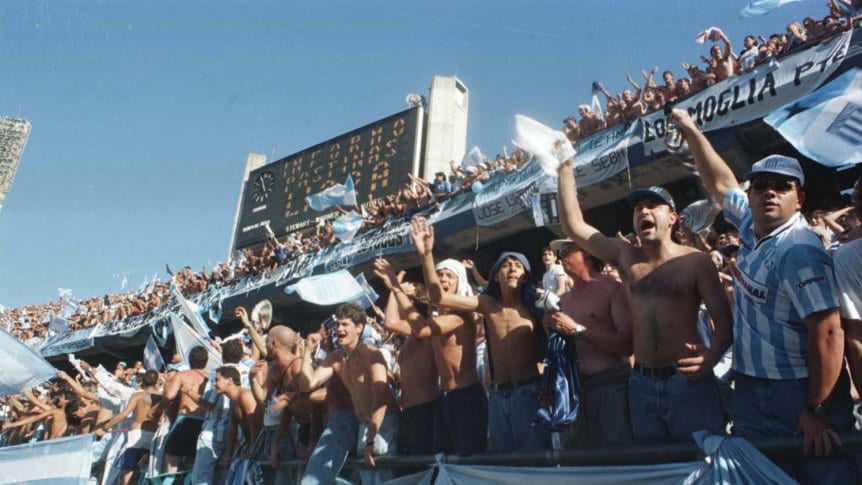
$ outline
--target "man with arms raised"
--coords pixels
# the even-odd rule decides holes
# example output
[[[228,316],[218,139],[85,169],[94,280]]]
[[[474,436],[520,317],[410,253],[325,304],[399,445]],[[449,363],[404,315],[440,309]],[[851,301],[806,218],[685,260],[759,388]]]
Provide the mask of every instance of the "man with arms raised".
[[[631,314],[626,293],[621,282],[611,276],[600,274],[604,263],[589,255],[569,239],[552,241],[551,248],[559,253],[563,269],[575,281],[572,289],[563,295],[559,303],[560,311],[547,313],[544,320],[547,327],[559,334],[574,337],[578,356],[578,372],[581,385],[580,408],[577,420],[567,431],[565,446],[571,448],[625,444],[632,441],[632,435],[628,405],[628,383],[631,373],[629,358],[632,352]]]
[[[140,470],[139,463],[140,459],[149,452],[154,434],[158,427],[161,415],[159,404],[163,397],[156,387],[159,379],[159,373],[153,370],[144,372],[141,383],[143,389],[133,394],[123,411],[104,423],[95,433],[100,436],[134,412],[133,420],[127,433],[125,449],[118,463],[121,473],[121,483],[125,485],[136,482]]]
[[[337,342],[342,349],[328,353],[317,368],[312,368],[312,357],[317,351],[315,341],[309,340],[303,352],[301,372],[299,378],[301,390],[307,392],[320,387],[335,375],[342,380],[349,392],[360,421],[358,451],[364,454],[365,463],[371,467],[375,466],[374,456],[388,454],[394,450],[394,441],[397,431],[397,405],[387,383],[387,370],[384,358],[379,350],[364,343],[360,337],[366,321],[366,316],[363,310],[355,304],[347,304],[339,307],[335,312]],[[388,470],[376,474],[368,470],[362,470],[362,483],[372,483],[390,478]]]
[[[633,191],[628,199],[633,208],[633,225],[641,245],[635,246],[627,240],[606,236],[585,222],[577,198],[572,162],[568,160],[560,166],[559,179],[560,219],[564,230],[577,245],[600,259],[617,267],[630,295],[633,347],[635,362],[629,385],[629,404],[634,437],[638,442],[690,441],[692,432],[705,429],[715,434],[723,434],[725,426],[717,387],[711,369],[731,343],[730,310],[715,267],[707,254],[671,241],[672,229],[678,218],[671,195],[659,186]],[[716,323],[712,346],[705,349],[697,329],[697,317],[702,300]]]
[[[190,369],[177,372],[165,385],[164,398],[166,402],[177,400],[178,404],[177,416],[166,439],[165,450],[167,461],[166,471],[170,473],[176,471],[185,459],[195,456],[197,443],[206,410],[186,394],[180,391],[184,386],[194,390],[198,396],[203,394],[210,373],[205,370],[208,359],[207,349],[200,345],[192,348],[189,352],[188,360]]]
[[[832,262],[819,239],[809,228],[800,211],[806,195],[801,191],[806,180],[797,159],[778,155],[771,155],[755,163],[746,175],[751,183],[747,194],[741,190],[732,171],[697,127],[686,111],[676,109],[671,113],[690,148],[704,185],[714,199],[723,205],[725,218],[739,230],[740,244],[735,265],[730,266],[734,277],[734,332],[733,365],[735,385],[732,402],[733,432],[746,438],[764,438],[804,434],[805,455],[827,456],[841,441],[836,431],[849,431],[852,421],[849,393],[849,380],[843,371],[844,338],[840,320]],[[782,464],[802,482],[833,483],[859,483],[850,460],[832,459],[828,460],[806,460]]]
[[[495,452],[544,450],[548,447],[549,436],[547,428],[540,424],[533,424],[540,405],[536,389],[541,381],[537,364],[542,360],[544,336],[541,325],[541,314],[535,307],[536,294],[529,281],[529,264],[524,254],[509,252],[503,253],[491,269],[488,288],[486,294],[465,296],[444,291],[436,272],[433,256],[434,231],[425,218],[415,218],[411,223],[411,237],[421,260],[431,301],[450,312],[460,313],[477,311],[482,314],[486,324],[492,383],[488,403],[488,425],[491,451]]]
[[[405,314],[413,335],[420,338],[431,339],[434,359],[440,378],[440,393],[436,402],[433,438],[433,452],[467,455],[483,452],[486,448],[488,415],[487,398],[476,369],[476,324],[470,311],[455,312],[443,306],[433,312],[431,318],[423,318],[402,289],[388,262],[377,258],[374,270],[398,301],[398,306]],[[466,270],[460,262],[450,259],[445,260],[433,267],[426,267],[427,258],[422,257],[423,271],[427,282],[436,279],[442,292],[446,294],[468,297],[474,295],[467,280]],[[437,277],[430,277],[429,272]]]

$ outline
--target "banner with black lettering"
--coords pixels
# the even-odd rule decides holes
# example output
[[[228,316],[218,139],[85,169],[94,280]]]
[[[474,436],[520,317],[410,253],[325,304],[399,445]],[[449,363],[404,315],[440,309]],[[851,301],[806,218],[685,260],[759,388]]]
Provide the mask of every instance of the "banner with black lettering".
[[[845,57],[849,48],[852,32],[847,32],[823,44],[819,44],[781,58],[778,63],[760,65],[752,72],[730,78],[678,103],[677,108],[687,109],[702,131],[706,132],[741,124],[764,117],[784,105],[812,92],[834,73]],[[643,138],[645,154],[649,155],[666,150],[663,139],[665,135],[665,114],[658,111],[643,117]]]
[[[386,256],[405,252],[413,248],[409,236],[409,218],[403,218],[398,221],[392,221],[383,227],[359,235],[348,242],[329,247],[321,260],[327,273],[346,268],[352,267],[380,256]]]
[[[509,173],[486,183],[482,191],[476,195],[473,204],[473,211],[477,226],[487,226],[499,223],[524,211],[529,204],[529,196],[537,186],[538,181],[546,176],[541,167],[536,161],[531,161],[520,169]]]
[[[640,120],[636,120],[631,124],[618,124],[607,129],[579,140],[575,146],[576,153],[573,162],[578,187],[582,188],[598,182],[617,174],[629,165],[628,147],[639,142],[642,130]]]

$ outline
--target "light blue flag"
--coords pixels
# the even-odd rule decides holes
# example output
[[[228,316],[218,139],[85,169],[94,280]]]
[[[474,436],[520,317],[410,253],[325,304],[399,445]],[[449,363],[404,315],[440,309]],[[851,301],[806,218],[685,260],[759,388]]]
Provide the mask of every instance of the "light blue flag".
[[[344,242],[350,242],[361,229],[363,220],[362,216],[354,212],[350,212],[335,219],[332,224],[333,236]]]
[[[862,69],[853,68],[810,94],[777,110],[764,118],[765,122],[774,128],[802,154],[828,167],[838,167],[862,163],[862,82]]]
[[[188,365],[188,359],[189,353],[193,347],[200,345],[207,349],[208,357],[208,361],[205,369],[209,371],[213,371],[222,365],[222,361],[220,353],[212,346],[206,338],[198,334],[193,328],[188,325],[176,314],[171,314],[170,319],[176,344],[177,351],[183,359],[183,364]]]
[[[146,370],[150,370],[161,371],[166,366],[162,356],[152,335],[149,335],[144,351],[143,358],[143,365]]]
[[[56,336],[60,336],[64,335],[68,333],[70,328],[70,322],[63,318],[53,314],[49,314],[49,322],[48,329],[49,335]]]
[[[356,193],[352,177],[349,173],[344,184],[337,184],[328,188],[317,194],[310,195],[305,198],[307,204],[315,211],[322,211],[330,207],[337,205],[356,206],[357,202]]]
[[[365,309],[369,308],[379,299],[379,295],[368,282],[363,272],[354,278],[363,291],[363,295],[359,298],[359,304]]]
[[[0,396],[6,396],[12,394],[16,394],[40,384],[56,376],[56,370],[43,358],[33,350],[4,330],[0,329]]]
[[[767,14],[778,8],[787,4],[802,1],[800,0],[754,0],[740,10],[739,15],[740,18],[746,18],[763,15]]]
[[[0,448],[0,483],[68,485],[87,485],[93,456],[93,434],[87,434]]]
[[[186,318],[197,333],[205,337],[209,336],[210,329],[204,321],[199,308],[197,304],[184,298],[178,288],[174,284],[171,287],[171,292],[180,305],[181,311]]]
[[[358,300],[364,295],[363,290],[354,277],[346,270],[340,270],[334,273],[307,277],[300,280],[296,283],[285,287],[285,293],[290,294],[297,293],[302,300],[316,305],[327,306]]]

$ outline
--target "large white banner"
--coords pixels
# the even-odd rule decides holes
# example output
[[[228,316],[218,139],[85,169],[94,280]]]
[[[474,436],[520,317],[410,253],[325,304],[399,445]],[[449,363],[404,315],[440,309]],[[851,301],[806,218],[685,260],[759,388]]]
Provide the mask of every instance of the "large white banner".
[[[285,288],[287,294],[297,293],[302,300],[316,305],[327,306],[353,301],[361,298],[364,294],[363,289],[352,275],[346,270],[340,270],[333,273],[306,277],[296,283]]]
[[[642,130],[640,119],[628,125],[622,123],[579,140],[575,146],[576,154],[573,161],[573,166],[578,187],[582,188],[599,182],[624,170],[629,165],[628,150],[629,146],[638,142]]]
[[[0,448],[0,483],[51,485],[86,485],[89,479],[93,446],[93,435],[89,434]]]
[[[706,132],[740,124],[764,117],[780,107],[812,92],[834,73],[847,53],[852,33],[848,31],[825,44],[820,44],[782,58],[777,66],[760,65],[752,72],[734,77],[717,84],[677,104],[677,108],[687,109],[702,131]],[[645,154],[649,155],[666,150],[663,139],[665,135],[665,114],[659,111],[643,117],[643,137]]]
[[[33,350],[4,330],[0,329],[0,396],[15,394],[40,384],[56,375],[56,369]]]

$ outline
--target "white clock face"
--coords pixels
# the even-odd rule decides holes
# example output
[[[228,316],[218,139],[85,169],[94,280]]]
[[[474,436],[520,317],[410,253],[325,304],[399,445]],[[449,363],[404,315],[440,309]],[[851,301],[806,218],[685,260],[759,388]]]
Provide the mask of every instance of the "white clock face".
[[[255,202],[260,203],[264,202],[271,194],[274,188],[275,182],[275,178],[272,172],[264,172],[256,177],[253,184],[252,191],[252,197]]]

